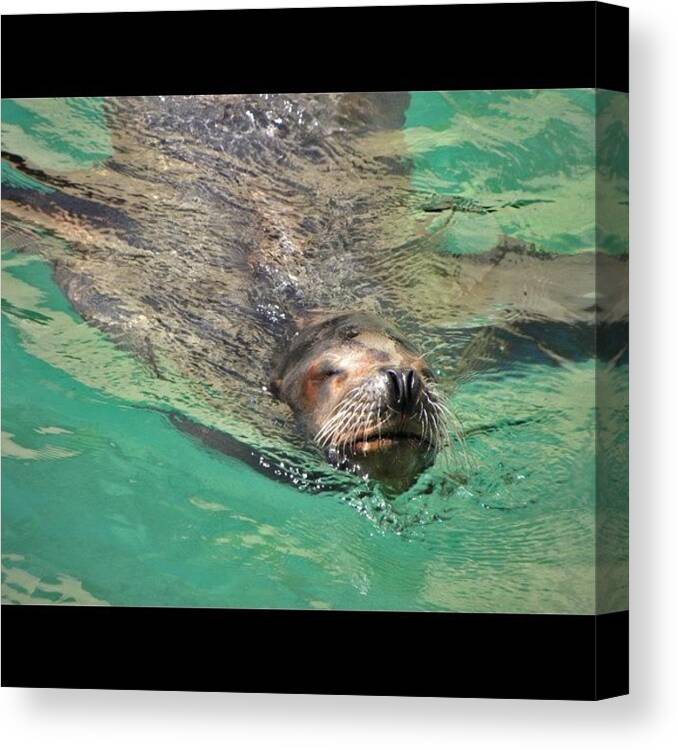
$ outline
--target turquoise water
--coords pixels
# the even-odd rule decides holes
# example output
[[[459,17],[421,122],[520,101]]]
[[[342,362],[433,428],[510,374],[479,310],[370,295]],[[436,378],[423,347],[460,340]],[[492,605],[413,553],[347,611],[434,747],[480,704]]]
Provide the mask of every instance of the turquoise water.
[[[3,601],[198,606],[539,612],[591,612],[596,608],[595,387],[601,364],[582,355],[560,363],[534,361],[485,371],[463,383],[454,394],[454,407],[468,430],[463,480],[442,482],[435,468],[408,496],[393,500],[390,517],[411,519],[390,528],[378,511],[385,499],[340,492],[310,493],[218,452],[177,430],[146,388],[132,355],[115,349],[104,335],[81,320],[54,282],[49,264],[39,254],[16,251],[9,240],[4,249],[2,339],[3,393],[2,533]],[[596,240],[612,253],[626,252],[624,183],[629,173],[624,148],[607,148],[596,186],[596,120],[618,127],[618,98],[578,91],[413,93],[398,147],[412,160],[411,187],[437,203],[465,200],[475,210],[442,217],[428,230],[440,235],[443,250],[468,253],[485,251],[504,233],[561,254],[593,250]],[[69,173],[93,168],[111,153],[99,100],[70,100],[50,109],[49,103],[3,102],[3,147],[27,155],[37,165]],[[610,479],[619,489],[619,505],[612,507],[618,539],[626,533],[624,470],[613,470]],[[39,190],[50,189],[3,161],[3,182]],[[616,579],[604,598],[607,610],[625,607],[626,587]],[[624,392],[628,369],[623,364],[603,369],[611,388]],[[602,182],[609,185],[609,205],[596,222],[594,200]],[[612,425],[623,438],[628,428],[621,408]],[[612,564],[625,565],[622,547]],[[101,362],[102,378],[91,364]]]

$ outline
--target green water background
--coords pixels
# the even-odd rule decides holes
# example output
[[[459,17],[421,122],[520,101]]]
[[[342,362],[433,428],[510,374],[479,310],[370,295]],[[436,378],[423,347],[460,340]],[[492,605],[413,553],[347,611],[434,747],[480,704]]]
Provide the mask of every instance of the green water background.
[[[24,307],[4,301],[2,321],[3,413],[3,599],[10,602],[65,602],[143,605],[542,612],[592,612],[595,607],[595,360],[575,361],[561,367],[534,363],[469,381],[454,396],[459,415],[497,428],[468,439],[474,466],[469,483],[454,490],[445,519],[397,534],[379,527],[340,496],[307,494],[257,472],[234,459],[212,451],[176,430],[164,415],[140,401],[124,400],[90,387],[73,375],[77,368],[57,368],[29,346],[23,332],[65,315],[92,338],[53,282],[49,268],[41,259],[7,250],[3,274],[33,302]],[[404,141],[413,162],[412,187],[438,198],[461,197],[493,211],[459,214],[445,232],[446,247],[455,252],[480,252],[492,246],[500,233],[516,236],[552,252],[571,253],[592,250],[597,237],[609,252],[625,252],[624,183],[629,171],[623,146],[609,154],[609,226],[596,230],[596,119],[618,125],[617,100],[588,90],[413,93],[404,128]],[[58,119],[47,103],[3,102],[3,140],[19,141],[35,162],[66,170],[91,166],[111,153],[99,100],[59,101]],[[625,607],[625,586],[617,581],[605,600],[609,609]],[[3,181],[46,189],[3,163]],[[609,376],[623,386],[626,368],[618,368]],[[97,331],[98,347],[111,346]],[[63,131],[64,111],[72,127]],[[624,414],[616,426],[625,433]],[[623,507],[618,510],[623,534]]]

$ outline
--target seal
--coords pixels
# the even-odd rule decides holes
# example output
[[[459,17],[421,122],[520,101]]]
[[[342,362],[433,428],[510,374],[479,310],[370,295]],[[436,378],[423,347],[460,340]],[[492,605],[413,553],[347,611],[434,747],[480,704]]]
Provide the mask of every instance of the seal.
[[[82,101],[72,107],[61,100],[22,101],[39,121],[61,122],[65,106],[77,118],[72,149],[79,154],[83,135],[109,155],[92,168],[74,170],[70,160],[47,158],[41,134],[16,129],[3,134],[3,166],[12,177],[2,188],[2,246],[41,256],[52,265],[56,282],[81,318],[104,334],[114,347],[91,346],[74,357],[67,340],[82,348],[85,329],[71,330],[65,316],[47,315],[41,320],[40,357],[103,391],[171,413],[178,428],[282,481],[320,477],[303,485],[313,491],[348,479],[308,453],[289,423],[289,403],[307,437],[337,465],[407,483],[441,450],[444,407],[436,388],[450,396],[458,384],[486,369],[507,371],[529,360],[561,366],[566,359],[600,356],[602,341],[609,360],[618,362],[627,321],[628,258],[599,252],[550,253],[519,238],[501,236],[483,252],[450,253],[448,228],[465,211],[469,222],[501,208],[447,196],[433,201],[413,184],[409,146],[403,132],[409,96],[389,93],[136,97],[107,98],[101,117],[84,117]],[[382,318],[406,321],[424,348],[435,352],[438,383],[426,375],[414,347],[383,323]],[[340,376],[305,378],[302,362],[345,359]],[[287,345],[286,362],[279,375],[280,401],[266,389],[277,352]],[[408,418],[393,416],[406,405],[386,402],[389,387],[392,399],[413,395]],[[18,282],[12,302],[19,312],[25,305],[25,287]],[[361,335],[343,341],[340,332],[351,318]],[[14,319],[33,340],[32,322],[20,314]],[[119,355],[118,349],[133,354],[134,363]],[[370,336],[360,359],[358,344]],[[366,309],[380,316],[367,322]],[[294,320],[306,316],[297,332]]]
[[[301,431],[334,466],[371,478],[400,491],[413,483],[419,472],[431,464],[446,442],[448,410],[437,388],[434,374],[425,359],[396,327],[367,312],[311,314],[299,321],[297,332],[277,364],[271,382],[272,392],[290,406]]]

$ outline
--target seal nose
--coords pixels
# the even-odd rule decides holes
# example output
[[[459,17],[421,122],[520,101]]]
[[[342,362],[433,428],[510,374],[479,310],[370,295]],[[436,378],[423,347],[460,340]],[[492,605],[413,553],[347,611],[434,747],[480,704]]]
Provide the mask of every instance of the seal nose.
[[[392,405],[397,409],[405,413],[411,411],[417,403],[421,388],[421,381],[415,370],[411,369],[404,371],[389,369],[385,371],[387,377]]]

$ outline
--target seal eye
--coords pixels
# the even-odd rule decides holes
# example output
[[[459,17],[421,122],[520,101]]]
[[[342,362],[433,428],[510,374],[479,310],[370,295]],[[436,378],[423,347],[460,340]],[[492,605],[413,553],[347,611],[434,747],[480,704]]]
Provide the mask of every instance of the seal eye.
[[[433,371],[429,368],[422,368],[421,373],[422,377],[426,380],[436,381],[435,380],[435,375]]]
[[[342,375],[344,371],[331,364],[320,365],[311,375],[312,379],[316,381],[324,381],[336,376]]]
[[[326,379],[337,376],[343,373],[342,370],[331,366],[327,366],[329,367],[322,368],[318,374],[322,379]]]
[[[351,326],[343,329],[341,333],[342,337],[346,340],[349,340],[358,336],[360,332],[357,328]]]

